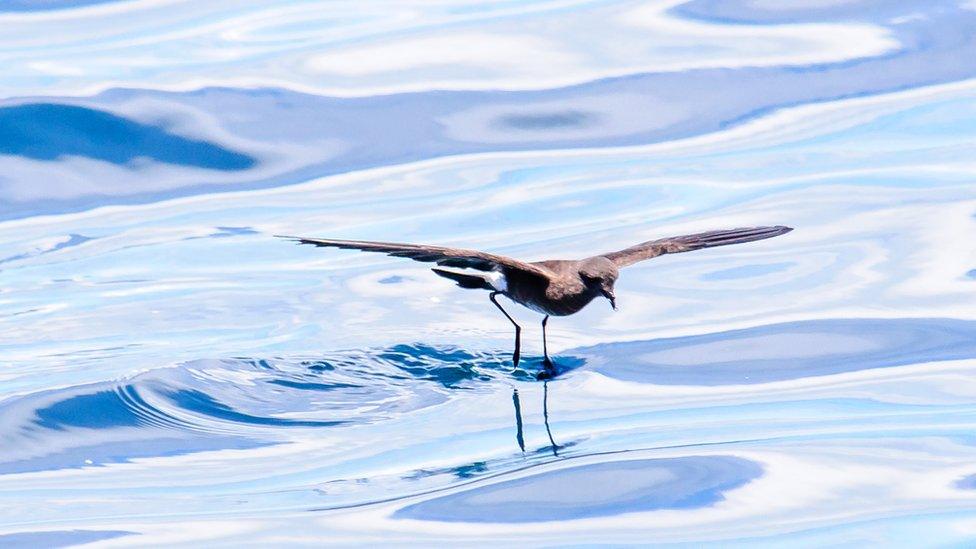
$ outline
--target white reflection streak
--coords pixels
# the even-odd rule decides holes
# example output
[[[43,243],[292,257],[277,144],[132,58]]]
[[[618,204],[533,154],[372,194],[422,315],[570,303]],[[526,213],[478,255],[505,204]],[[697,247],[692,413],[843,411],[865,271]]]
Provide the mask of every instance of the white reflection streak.
[[[832,23],[749,26],[690,22],[665,14],[677,1],[643,6],[625,13],[597,5],[566,11],[567,2],[551,2],[485,12],[456,10],[449,3],[431,14],[430,6],[403,4],[374,12],[363,22],[360,4],[313,3],[267,8],[261,4],[144,2],[111,3],[72,10],[0,15],[1,60],[8,60],[8,83],[0,92],[7,96],[42,94],[90,95],[111,87],[147,87],[170,90],[189,90],[207,86],[276,87],[341,96],[357,96],[437,89],[540,89],[641,72],[680,71],[694,68],[786,65],[831,62],[881,55],[898,47],[884,28],[869,25]],[[628,48],[574,40],[585,24],[587,34],[627,36]],[[545,30],[514,18],[515,14],[524,19],[547,17]],[[473,29],[462,33],[454,29],[461,23]],[[710,50],[708,57],[700,54],[702,47]],[[264,60],[273,53],[274,63]]]

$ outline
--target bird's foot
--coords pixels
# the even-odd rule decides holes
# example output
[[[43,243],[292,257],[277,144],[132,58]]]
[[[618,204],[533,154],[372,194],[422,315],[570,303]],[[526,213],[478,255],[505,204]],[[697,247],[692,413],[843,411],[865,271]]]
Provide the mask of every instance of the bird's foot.
[[[519,369],[520,357],[520,353],[517,348],[512,357],[513,367],[511,374],[515,374]]]
[[[556,376],[558,372],[555,365],[549,357],[545,357],[543,360],[543,370],[537,373],[536,378],[538,380],[546,380],[551,379]]]

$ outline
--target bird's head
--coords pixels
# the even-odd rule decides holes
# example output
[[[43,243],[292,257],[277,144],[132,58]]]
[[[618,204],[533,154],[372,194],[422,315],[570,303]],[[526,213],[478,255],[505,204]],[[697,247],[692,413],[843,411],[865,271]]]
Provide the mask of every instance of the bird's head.
[[[609,258],[598,256],[583,261],[580,266],[579,275],[588,288],[599,293],[608,299],[613,309],[616,310],[615,296],[614,291],[614,285],[619,275],[616,265]]]

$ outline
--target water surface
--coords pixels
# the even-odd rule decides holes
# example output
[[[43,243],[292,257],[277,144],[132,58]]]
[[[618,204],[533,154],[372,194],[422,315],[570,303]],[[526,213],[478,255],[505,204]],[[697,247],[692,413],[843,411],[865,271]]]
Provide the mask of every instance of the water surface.
[[[0,57],[6,66],[0,104],[0,546],[338,544],[770,546],[971,546],[976,516],[976,254],[967,235],[976,234],[976,89],[972,2],[850,1],[427,3],[15,2],[0,8]],[[528,259],[590,255],[669,235],[756,224],[786,224],[797,230],[775,240],[655,259],[626,269],[617,287],[619,312],[602,302],[548,324],[549,342],[561,374],[546,383],[535,378],[542,358],[538,315],[512,308],[523,329],[523,363],[513,371],[511,327],[481,293],[462,291],[415,263],[395,258],[295,246],[275,234],[417,241],[478,248]]]

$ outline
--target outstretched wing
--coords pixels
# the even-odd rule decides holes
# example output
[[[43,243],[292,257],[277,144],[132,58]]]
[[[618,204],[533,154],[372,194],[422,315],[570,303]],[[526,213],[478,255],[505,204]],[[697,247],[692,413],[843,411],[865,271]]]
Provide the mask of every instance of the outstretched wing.
[[[552,274],[542,267],[507,257],[471,250],[438,246],[383,242],[307,238],[290,236],[280,236],[280,237],[319,247],[330,247],[384,253],[391,256],[407,258],[422,262],[432,262],[444,267],[467,268],[485,271],[511,269],[539,276]]]
[[[678,253],[712,247],[743,243],[770,238],[784,234],[794,229],[783,226],[772,226],[770,227],[756,227],[714,231],[660,239],[646,242],[618,251],[601,255],[611,260],[620,268],[641,261],[669,253]]]

